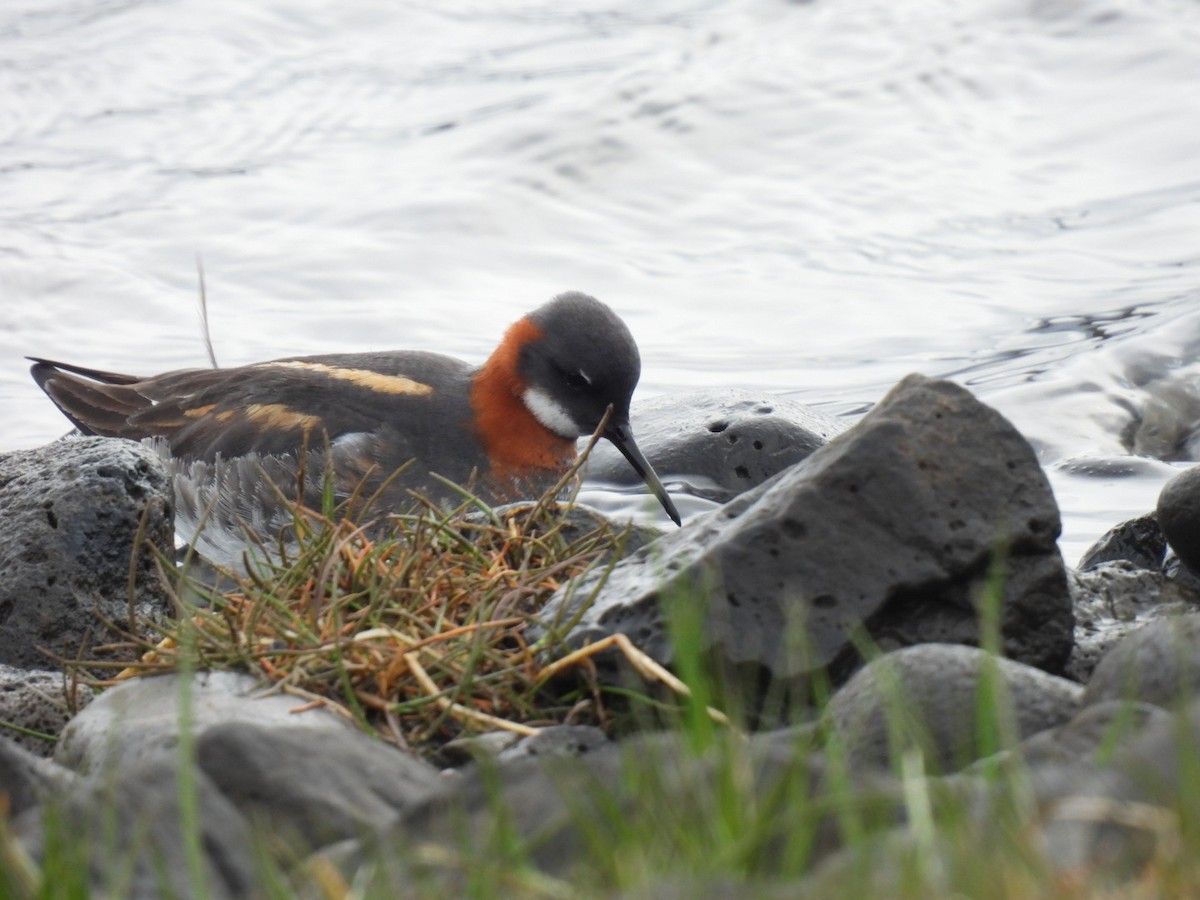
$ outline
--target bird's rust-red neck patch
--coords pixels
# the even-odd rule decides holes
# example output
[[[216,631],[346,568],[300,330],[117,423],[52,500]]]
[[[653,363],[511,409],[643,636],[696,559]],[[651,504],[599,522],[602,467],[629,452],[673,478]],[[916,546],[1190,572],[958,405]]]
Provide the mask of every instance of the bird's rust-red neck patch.
[[[473,381],[470,400],[476,429],[490,460],[492,477],[502,480],[518,478],[531,470],[563,470],[575,456],[575,439],[562,437],[544,426],[525,405],[522,396],[528,385],[519,373],[518,365],[521,348],[542,338],[542,331],[527,316],[509,327],[501,344],[481,368]]]

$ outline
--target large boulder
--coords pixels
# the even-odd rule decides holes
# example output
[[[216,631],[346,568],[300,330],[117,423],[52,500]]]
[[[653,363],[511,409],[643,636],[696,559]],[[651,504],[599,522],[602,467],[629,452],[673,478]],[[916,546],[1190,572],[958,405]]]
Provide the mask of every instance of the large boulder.
[[[43,670],[54,656],[73,659],[88,646],[110,642],[103,621],[128,624],[131,608],[136,617],[148,617],[168,611],[171,605],[158,576],[155,553],[173,557],[173,488],[157,455],[136,442],[107,438],[65,439],[38,449],[0,454],[0,511],[6,525],[0,533],[0,663]],[[136,556],[132,577],[133,595],[130,599],[131,561]]]
[[[543,612],[546,623],[578,620],[567,640],[578,645],[621,631],[658,661],[670,665],[678,655],[668,636],[664,607],[671,598],[703,614],[702,650],[726,671],[791,681],[824,667],[837,679],[845,678],[860,659],[856,643],[866,639],[886,649],[926,642],[977,643],[982,630],[977,605],[989,586],[995,590],[1003,652],[1013,659],[1056,673],[1071,652],[1073,617],[1064,568],[1057,544],[1061,520],[1048,482],[1029,444],[1002,416],[953,383],[913,375],[901,382],[857,425],[776,478],[671,533],[607,571],[596,571],[563,587]]]

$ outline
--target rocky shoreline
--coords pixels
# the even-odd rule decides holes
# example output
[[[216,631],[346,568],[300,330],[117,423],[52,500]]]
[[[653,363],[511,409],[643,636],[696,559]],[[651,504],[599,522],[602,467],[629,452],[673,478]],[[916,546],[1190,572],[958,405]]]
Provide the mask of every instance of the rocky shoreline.
[[[693,473],[725,505],[659,537],[607,569],[566,584],[543,613],[547,621],[581,616],[569,640],[580,645],[620,632],[667,668],[681,660],[672,638],[674,604],[700,611],[699,644],[686,649],[735,687],[737,705],[763,728],[744,741],[751,795],[765,797],[785,782],[816,804],[838,784],[829,772],[846,765],[861,793],[879,807],[898,862],[911,836],[898,766],[917,752],[934,788],[966,797],[981,819],[999,802],[984,770],[1024,759],[1046,854],[1056,870],[1103,869],[1117,876],[1135,874],[1153,852],[1139,828],[1070,815],[1073,800],[1168,808],[1188,775],[1178,735],[1200,743],[1200,579],[1200,469],[1188,469],[1164,490],[1157,511],[1116,527],[1073,569],[1061,560],[1057,504],[1031,447],[1006,419],[951,382],[910,375],[852,428],[804,408],[733,394],[686,398],[661,434],[639,427],[644,450],[659,473]],[[87,437],[0,457],[0,504],[7,522],[0,544],[0,720],[60,738],[56,745],[13,730],[0,737],[0,784],[9,797],[9,828],[34,860],[43,859],[48,810],[80,835],[117,835],[128,896],[189,895],[196,875],[188,866],[184,822],[195,813],[209,896],[246,896],[258,882],[256,834],[279,835],[301,872],[335,871],[344,879],[403,876],[414,846],[485,847],[498,811],[546,875],[568,878],[587,846],[611,825],[580,798],[629,819],[643,812],[645,772],[659,773],[653,803],[711,813],[720,754],[685,748],[676,733],[641,733],[615,743],[594,729],[559,726],[522,739],[504,735],[473,744],[485,758],[443,768],[364,734],[328,711],[269,690],[247,675],[225,672],[132,679],[99,694],[71,682],[52,661],[88,658],[131,618],[175,614],[146,543],[172,559],[172,490],[155,453],[131,442]],[[809,873],[779,889],[816,890],[850,864],[833,819],[816,830]],[[985,687],[1012,727],[988,738],[975,726]],[[194,772],[180,770],[181,720],[195,759]],[[97,889],[115,877],[100,854],[90,864]],[[899,695],[913,722],[899,732],[890,714]],[[180,809],[180,776],[195,790],[196,810]],[[1003,652],[996,658],[978,648],[990,640]]]

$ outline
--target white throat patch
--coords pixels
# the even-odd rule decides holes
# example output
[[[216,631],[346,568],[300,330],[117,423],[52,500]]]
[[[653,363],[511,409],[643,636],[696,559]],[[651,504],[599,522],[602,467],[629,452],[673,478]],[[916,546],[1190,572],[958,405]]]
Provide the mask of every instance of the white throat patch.
[[[574,439],[585,432],[562,406],[545,391],[538,388],[531,387],[526,389],[522,396],[523,402],[541,424],[562,437]]]

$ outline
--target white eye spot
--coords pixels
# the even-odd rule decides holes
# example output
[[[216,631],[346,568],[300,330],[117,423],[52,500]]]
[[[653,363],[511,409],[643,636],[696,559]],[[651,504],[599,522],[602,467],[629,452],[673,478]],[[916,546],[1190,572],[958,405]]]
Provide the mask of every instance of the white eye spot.
[[[545,391],[538,388],[526,388],[522,398],[526,406],[544,426],[563,437],[576,438],[585,432],[564,408]]]
[[[587,373],[582,370],[578,370],[578,374],[588,386],[592,385],[592,379]]]

